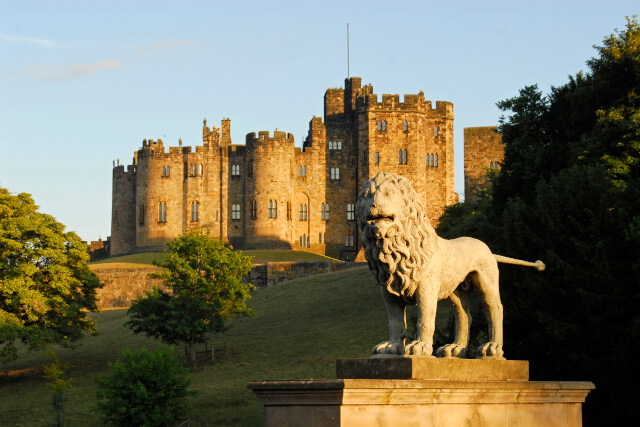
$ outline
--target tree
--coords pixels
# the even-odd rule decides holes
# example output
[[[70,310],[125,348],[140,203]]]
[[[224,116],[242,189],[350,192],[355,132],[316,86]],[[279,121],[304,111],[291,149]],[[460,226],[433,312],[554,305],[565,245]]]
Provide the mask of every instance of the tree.
[[[242,282],[242,278],[251,270],[250,258],[232,250],[217,239],[212,239],[203,231],[192,231],[167,243],[169,255],[164,262],[156,264],[164,268],[162,272],[153,274],[154,278],[162,279],[167,291],[156,289],[133,303],[128,312],[130,319],[126,323],[136,333],[142,333],[162,340],[170,344],[181,342],[186,343],[189,363],[193,366],[196,362],[194,344],[205,342],[207,332],[224,332],[226,321],[237,314],[248,315],[253,313],[246,305],[246,301],[250,296],[250,291],[254,288],[252,284]]]
[[[189,413],[187,398],[194,393],[189,391],[190,380],[186,376],[184,368],[171,351],[159,348],[151,353],[142,348],[134,353],[125,349],[120,360],[110,366],[110,375],[98,380],[97,403],[98,410],[102,415],[102,422],[109,425],[128,426],[162,426],[173,425]]]
[[[0,187],[0,359],[6,362],[17,358],[16,340],[22,341],[31,350],[41,350],[49,343],[68,347],[81,338],[83,332],[95,334],[95,324],[87,315],[88,311],[96,311],[96,291],[101,285],[97,277],[87,266],[88,258],[87,247],[74,232],[64,232],[65,227],[51,216],[39,212],[29,194],[11,195],[8,190]]]
[[[605,38],[602,46],[596,48],[598,55],[587,62],[589,73],[579,73],[567,83],[544,95],[534,86],[525,87],[518,96],[497,104],[511,115],[502,118],[499,129],[506,145],[502,172],[494,178],[488,195],[473,207],[448,209],[439,232],[445,235],[465,229],[484,239],[495,252],[526,259],[543,259],[548,267],[543,273],[507,266],[501,266],[501,291],[505,314],[505,351],[509,357],[531,360],[531,379],[592,380],[597,388],[590,395],[584,408],[585,425],[615,424],[626,425],[640,418],[640,411],[629,391],[639,373],[636,358],[640,351],[640,290],[640,148],[640,27],[635,18],[628,19],[626,28]]]

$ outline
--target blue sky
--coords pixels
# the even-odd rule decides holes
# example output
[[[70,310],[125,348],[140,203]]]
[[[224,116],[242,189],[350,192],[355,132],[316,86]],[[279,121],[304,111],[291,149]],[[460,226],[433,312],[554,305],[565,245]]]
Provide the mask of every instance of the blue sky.
[[[112,161],[118,159],[127,165],[144,138],[161,139],[174,146],[181,137],[185,145],[201,145],[202,118],[217,126],[223,117],[230,117],[233,143],[243,144],[247,132],[278,129],[293,133],[300,146],[312,115],[322,116],[324,90],[342,86],[347,75],[346,24],[350,24],[350,72],[374,86],[375,93],[418,93],[422,88],[427,99],[453,101],[455,117],[456,191],[463,193],[463,127],[496,125],[500,114],[494,103],[516,95],[523,86],[536,83],[545,91],[566,82],[568,76],[586,69],[585,61],[596,54],[592,46],[601,44],[603,37],[626,25],[625,17],[638,13],[638,1],[446,1],[321,1],[225,2],[184,1],[0,1],[0,185],[15,193],[30,192],[40,207],[89,241],[110,235]]]

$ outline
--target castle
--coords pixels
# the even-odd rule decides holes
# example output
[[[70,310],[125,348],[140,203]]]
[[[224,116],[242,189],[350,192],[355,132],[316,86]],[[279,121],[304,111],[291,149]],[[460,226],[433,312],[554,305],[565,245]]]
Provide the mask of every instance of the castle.
[[[446,206],[458,202],[458,195],[454,192],[453,103],[426,101],[423,92],[405,96],[401,103],[399,95],[382,95],[380,102],[371,85],[362,86],[360,77],[345,79],[345,89],[327,89],[324,99],[324,118],[312,117],[302,148],[295,147],[293,135],[280,131],[247,133],[245,145],[233,145],[230,136],[230,119],[222,119],[220,127],[209,128],[205,119],[203,129],[203,145],[170,147],[166,150],[162,140],[144,140],[142,148],[134,153],[133,165],[114,165],[112,210],[111,255],[162,249],[165,242],[193,228],[207,228],[213,236],[240,248],[297,248],[353,261],[360,246],[359,232],[355,219],[355,203],[363,182],[381,171],[399,173],[411,181],[432,221],[436,222]],[[478,148],[478,155],[468,172],[476,177],[468,182],[472,186],[481,182],[487,167],[502,160],[501,154]],[[502,148],[493,128],[477,128],[470,150],[490,144]]]

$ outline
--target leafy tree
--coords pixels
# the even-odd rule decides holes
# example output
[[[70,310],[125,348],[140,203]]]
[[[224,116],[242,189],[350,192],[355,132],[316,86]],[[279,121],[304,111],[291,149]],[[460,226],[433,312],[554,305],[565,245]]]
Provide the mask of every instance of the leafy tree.
[[[253,312],[246,306],[246,302],[254,285],[242,282],[242,277],[251,271],[250,258],[232,250],[217,239],[212,239],[203,231],[192,231],[167,243],[169,255],[165,261],[155,264],[163,267],[163,271],[152,276],[162,280],[168,291],[156,289],[133,303],[128,312],[130,319],[127,323],[135,332],[158,338],[170,344],[182,342],[186,343],[189,362],[192,366],[196,363],[194,344],[205,342],[207,333],[224,331],[226,321],[236,314],[249,315]]]
[[[164,426],[171,425],[187,415],[190,409],[186,398],[193,394],[189,390],[190,381],[186,376],[184,368],[172,352],[160,348],[151,353],[142,348],[134,353],[125,349],[120,360],[110,366],[110,375],[98,380],[97,407],[105,424],[123,426]]]
[[[97,277],[87,266],[88,256],[87,247],[74,232],[64,232],[65,227],[51,216],[38,212],[38,208],[28,194],[11,195],[8,190],[0,187],[0,361],[10,361],[17,357],[16,340],[22,341],[31,350],[40,350],[48,344],[71,346],[85,333],[95,334],[95,324],[86,314],[96,310],[96,291],[101,285]]]
[[[526,259],[543,259],[548,268],[542,273],[511,266],[501,266],[501,290],[505,314],[505,350],[509,357],[531,360],[531,379],[592,380],[598,388],[588,396],[584,410],[584,425],[616,424],[625,425],[640,418],[640,411],[629,391],[634,386],[632,382],[640,373],[635,359],[640,352],[640,289],[640,128],[640,26],[635,18],[628,19],[626,28],[605,38],[602,46],[596,47],[597,56],[588,61],[589,73],[580,73],[545,96],[534,86],[525,87],[518,96],[497,104],[511,115],[501,118],[500,128],[506,148],[502,171],[493,180],[488,196],[469,207],[457,207],[447,211],[439,231],[446,236],[462,230],[485,240],[495,252]]]

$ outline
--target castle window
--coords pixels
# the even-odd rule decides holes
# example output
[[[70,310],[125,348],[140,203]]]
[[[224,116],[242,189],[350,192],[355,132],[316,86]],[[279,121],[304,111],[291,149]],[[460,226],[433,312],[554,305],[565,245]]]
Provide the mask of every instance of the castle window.
[[[304,221],[308,220],[307,219],[307,206],[306,204],[302,204],[300,205],[299,214],[299,220]]]
[[[403,129],[406,133],[408,130],[408,121],[406,120],[404,120]]]
[[[375,152],[375,164],[379,164],[379,152]]]
[[[239,176],[240,174],[240,165],[236,164],[232,165],[231,175],[234,176]]]
[[[384,121],[382,121],[382,130],[385,131],[387,130],[387,124],[386,120]]]
[[[330,212],[329,211],[329,205],[327,202],[325,205],[324,218],[327,221],[329,221]]]
[[[438,154],[435,154],[435,167],[438,167]]]
[[[398,150],[398,163],[400,163],[402,165],[406,165],[407,163],[407,150]]]
[[[144,204],[140,204],[139,209],[139,224],[140,226],[144,226],[145,218],[145,208]]]
[[[277,218],[277,201],[273,200],[269,200],[269,205],[268,214],[269,218]]]
[[[195,171],[194,164],[190,164],[189,174],[192,176],[196,175],[195,174]]]
[[[346,236],[345,239],[345,246],[349,247],[350,246],[354,246],[354,239],[352,235],[350,236]]]
[[[347,220],[355,220],[355,204],[347,204]]]
[[[203,174],[203,169],[204,171],[203,166],[203,164],[200,164],[200,168],[199,173],[202,177]]]
[[[170,166],[167,166],[166,169],[166,176],[170,176]]]
[[[310,245],[310,236],[307,236],[306,243],[306,245],[309,249]]]
[[[191,205],[191,221],[194,222],[198,222],[199,220],[199,202],[192,202]]]
[[[299,239],[299,246],[302,247],[302,236],[300,236]]]
[[[158,206],[158,222],[165,223],[167,218],[167,211],[166,202],[160,202]]]
[[[406,149],[402,150],[403,149],[399,150],[399,164],[408,164],[407,151]]]
[[[163,166],[162,172],[162,176],[166,176],[166,166]]]
[[[321,205],[321,220],[325,220],[325,205],[323,202]]]
[[[257,217],[257,202],[255,199],[252,204],[252,219],[256,219]]]
[[[382,123],[383,122],[379,121],[377,123],[378,130],[381,131],[382,129]]]
[[[299,166],[299,176],[302,176],[302,166]]]
[[[241,219],[240,208],[240,204],[232,204],[232,220],[239,220]]]
[[[434,135],[435,137],[439,136],[439,127],[437,126],[435,126],[434,131]]]
[[[306,176],[306,166],[303,166],[303,176]]]
[[[341,141],[329,141],[329,150],[341,150]]]
[[[323,240],[326,245],[326,233],[323,233]]]
[[[333,180],[339,180],[340,176],[340,172],[339,168],[331,168],[330,171],[330,179]]]

